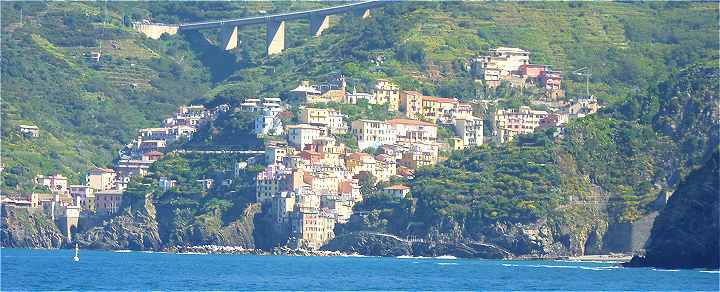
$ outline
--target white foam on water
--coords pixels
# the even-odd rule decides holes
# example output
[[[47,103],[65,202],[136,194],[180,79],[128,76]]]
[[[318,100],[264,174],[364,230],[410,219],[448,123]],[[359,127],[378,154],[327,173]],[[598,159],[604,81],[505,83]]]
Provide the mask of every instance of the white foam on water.
[[[357,254],[348,254],[344,255],[339,255],[342,257],[349,257],[366,258],[370,258],[381,257],[379,256],[372,256]]]
[[[720,274],[720,270],[702,270],[698,272],[707,273],[713,273]]]
[[[651,270],[655,271],[670,272],[677,272],[681,270],[667,269],[656,269],[654,268]]]
[[[458,265],[458,263],[436,263],[439,265]]]
[[[205,255],[208,253],[196,252],[180,252],[182,253],[178,253],[176,254],[187,255]]]
[[[113,252],[124,253],[128,253],[133,251],[130,250],[114,250]]]
[[[449,260],[453,260],[457,259],[457,257],[450,255],[443,255],[441,256],[435,257],[435,259],[442,259]]]
[[[429,257],[415,256],[401,255],[403,256],[398,256],[395,258],[400,259],[432,259]]]
[[[554,265],[532,265],[510,264],[502,264],[503,266],[508,267],[518,267],[541,268],[559,268],[582,269],[587,270],[604,271],[621,268],[620,267],[614,266],[602,267],[580,266],[576,266]]]

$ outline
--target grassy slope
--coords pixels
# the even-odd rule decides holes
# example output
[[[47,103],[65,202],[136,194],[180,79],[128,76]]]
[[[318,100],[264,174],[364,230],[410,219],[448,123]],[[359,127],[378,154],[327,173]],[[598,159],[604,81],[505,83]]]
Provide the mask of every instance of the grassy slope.
[[[138,20],[149,16],[156,21],[171,23],[254,15],[261,9],[271,13],[334,5],[330,3],[293,2],[289,5],[263,2],[181,3],[110,3],[108,7],[109,24],[103,25],[104,8],[101,3],[24,3],[25,27],[17,26],[20,3],[3,5],[3,139],[3,165],[8,169],[20,164],[27,169],[15,170],[23,176],[59,171],[75,177],[90,165],[108,165],[118,147],[131,139],[136,128],[153,125],[177,105],[196,97],[238,99],[249,96],[276,96],[295,86],[299,80],[317,78],[329,72],[340,71],[351,77],[350,83],[362,89],[373,78],[389,76],[401,82],[402,86],[442,95],[454,94],[456,85],[470,79],[463,67],[469,57],[496,45],[517,46],[532,50],[534,60],[568,71],[588,65],[593,67],[591,91],[603,100],[618,101],[635,92],[643,92],[648,85],[684,62],[674,54],[688,47],[694,48],[685,58],[692,60],[717,57],[717,12],[713,4],[543,3],[414,3],[392,4],[374,12],[370,20],[359,20],[346,16],[334,17],[331,29],[320,38],[307,37],[307,21],[288,22],[286,42],[289,48],[280,56],[267,59],[264,55],[264,27],[242,28],[240,49],[227,53],[212,48],[217,39],[217,31],[180,35],[161,41],[146,40],[122,26],[123,16]],[[122,50],[108,50],[113,60],[108,66],[96,67],[82,59],[80,54],[99,33],[121,43]],[[20,138],[13,130],[18,123],[36,123],[43,129],[43,137],[35,140]],[[419,62],[396,58],[396,52],[413,43],[420,44],[423,59]],[[584,86],[577,77],[568,75],[565,83],[570,97],[581,93]],[[383,66],[372,66],[370,58],[377,55],[386,56]],[[377,27],[385,36],[382,42],[362,43],[378,34]],[[439,80],[431,80],[427,69],[438,69],[441,73]],[[138,90],[127,90],[127,83],[138,83]],[[217,82],[210,91],[203,90],[211,81]]]
[[[118,149],[133,138],[138,128],[158,125],[161,118],[175,110],[177,106],[203,94],[208,85],[207,76],[190,51],[174,49],[174,55],[169,52],[173,45],[146,39],[121,24],[121,16],[112,10],[108,12],[107,24],[103,25],[102,9],[93,3],[11,3],[2,5],[2,71],[3,85],[2,122],[3,188],[17,184],[26,185],[29,178],[37,174],[61,173],[72,178],[71,183],[78,183],[81,174],[93,166],[109,166]],[[41,128],[41,136],[35,139],[23,138],[16,130],[17,124],[34,124]],[[100,63],[95,63],[84,57],[85,53],[97,50],[97,46],[102,46],[103,56]],[[19,24],[19,8],[23,8],[24,25]],[[117,41],[119,49],[112,48],[111,41]],[[184,59],[184,63],[178,64],[177,59]]]

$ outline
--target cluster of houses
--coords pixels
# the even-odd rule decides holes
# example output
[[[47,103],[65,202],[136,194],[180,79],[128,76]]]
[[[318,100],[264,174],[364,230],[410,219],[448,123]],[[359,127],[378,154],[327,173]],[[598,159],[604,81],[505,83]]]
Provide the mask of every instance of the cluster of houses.
[[[531,133],[542,128],[560,128],[571,119],[594,113],[598,110],[597,101],[592,97],[568,101],[538,101],[548,110],[535,110],[525,105],[517,109],[498,109],[483,119],[475,115],[483,101],[464,102],[457,99],[428,96],[414,90],[402,90],[399,85],[389,80],[376,80],[369,93],[349,92],[343,75],[334,75],[317,85],[305,80],[288,92],[287,98],[247,98],[234,110],[255,114],[254,134],[266,139],[264,153],[265,169],[256,175],[255,193],[257,201],[270,211],[277,232],[288,234],[288,246],[312,249],[318,248],[334,237],[334,225],[346,223],[352,214],[354,205],[362,201],[361,182],[385,183],[399,177],[411,178],[418,168],[439,163],[441,150],[455,150],[482,145],[491,139],[498,143],[506,143],[518,135]],[[181,106],[173,116],[164,120],[161,127],[139,129],[137,138],[124,148],[114,169],[97,168],[89,171],[83,185],[68,185],[67,179],[61,175],[37,176],[36,183],[47,187],[51,193],[33,193],[25,200],[16,200],[10,203],[40,209],[54,217],[78,218],[82,214],[109,215],[118,211],[131,176],[146,176],[151,165],[166,153],[170,144],[182,139],[190,139],[201,125],[217,117],[218,113],[230,110],[228,104],[209,109],[203,106]],[[523,83],[540,81],[549,96],[558,97],[565,95],[560,88],[561,74],[543,65],[529,64],[529,52],[514,48],[496,48],[489,55],[476,58],[474,68],[489,86],[497,86],[501,80]],[[328,103],[356,104],[363,100],[373,105],[384,105],[397,117],[388,120],[352,119],[338,110],[318,105]],[[387,183],[382,193],[404,199],[411,189],[404,185]],[[175,187],[176,181],[160,178],[159,185],[164,190]],[[493,137],[484,137],[484,120],[492,121],[491,130]],[[213,188],[213,180],[200,180],[204,191]],[[37,135],[37,129],[27,128],[29,135]],[[455,135],[439,137],[440,130]],[[286,126],[287,121],[298,121]]]
[[[215,119],[220,112],[224,112],[229,109],[229,105],[223,104],[211,109],[207,109],[202,105],[196,105],[182,106],[175,112],[173,116],[165,119],[162,123],[162,127],[152,128],[143,128],[138,131],[138,136],[121,151],[121,156],[116,165],[115,169],[118,174],[118,189],[122,190],[126,188],[127,184],[132,176],[145,176],[153,162],[159,160],[167,151],[168,145],[181,139],[189,139],[198,129],[202,125],[211,120]]]
[[[283,125],[282,120],[290,105],[276,98],[246,99],[240,106],[241,111],[257,113],[255,123],[255,133],[260,136],[277,136],[272,142],[266,143],[265,156],[266,168],[256,176],[256,201],[269,206],[277,229],[289,235],[289,246],[308,248],[318,248],[334,237],[334,224],[347,222],[351,215],[353,206],[363,200],[359,182],[371,176],[374,183],[386,182],[395,177],[411,177],[417,168],[438,163],[440,149],[444,147],[459,149],[469,146],[483,144],[483,120],[473,116],[473,106],[455,99],[426,96],[414,91],[402,91],[397,84],[387,80],[377,80],[369,93],[347,92],[344,77],[338,76],[318,85],[305,81],[289,92],[287,102],[298,105],[297,124]],[[360,119],[351,121],[341,111],[317,106],[323,103],[340,103],[355,104],[364,99],[370,104],[387,105],[388,111],[397,112],[400,117],[387,120]],[[389,195],[399,197],[408,195],[409,187],[395,184],[382,190]],[[454,129],[456,136],[445,142],[438,140],[438,129],[441,125]],[[357,148],[346,145],[340,137],[352,136],[357,143]]]
[[[180,107],[173,117],[164,120],[162,128],[146,128],[138,130],[138,137],[121,151],[121,157],[113,169],[103,168],[96,168],[91,170],[86,174],[83,184],[77,185],[69,185],[67,177],[60,174],[48,175],[38,175],[34,178],[36,184],[47,188],[48,192],[33,192],[22,198],[15,198],[3,197],[3,203],[38,210],[50,216],[53,220],[58,219],[65,223],[69,235],[72,227],[77,225],[79,216],[109,216],[119,211],[123,196],[123,192],[132,176],[147,176],[151,164],[161,158],[167,149],[167,145],[184,137],[189,137],[197,130],[199,126],[216,117],[218,112],[227,110],[230,106],[224,105],[208,110],[203,106],[192,105]]]
[[[487,54],[476,57],[472,59],[472,71],[476,79],[483,80],[486,86],[491,87],[496,87],[500,85],[502,81],[506,81],[515,86],[523,87],[527,84],[537,84],[544,89],[547,97],[554,100],[560,97],[564,97],[565,93],[561,88],[562,72],[553,70],[547,65],[530,63],[530,52],[519,48],[500,47],[490,50]]]

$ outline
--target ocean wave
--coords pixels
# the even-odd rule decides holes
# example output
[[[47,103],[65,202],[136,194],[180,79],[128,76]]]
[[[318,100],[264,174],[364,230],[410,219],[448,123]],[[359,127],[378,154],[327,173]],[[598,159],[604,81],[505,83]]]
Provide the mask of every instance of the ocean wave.
[[[439,263],[436,264],[440,265],[458,265],[458,263],[446,263],[443,262]]]
[[[133,251],[131,250],[115,250],[112,252],[123,253],[128,253]]]
[[[531,265],[511,264],[502,264],[503,266],[508,267],[518,267],[541,268],[562,268],[579,269],[590,270],[601,271],[605,271],[614,269],[618,269],[621,267],[613,266],[609,266],[605,267],[601,266],[597,267],[589,266],[577,266],[555,265]]]
[[[654,268],[651,270],[655,271],[670,272],[677,272],[681,270],[669,269],[656,269]]]
[[[450,255],[441,255],[443,256],[438,256],[434,258],[436,259],[453,260],[457,259],[457,257]]]
[[[601,263],[605,264],[609,263],[613,264],[615,263],[622,262],[622,260],[606,260],[602,261],[598,260],[555,260],[553,261],[560,262],[579,263]]]
[[[176,254],[187,255],[206,255],[209,253],[197,252],[181,252]]]
[[[720,273],[720,270],[702,270],[698,272],[707,273],[716,273],[716,274]]]
[[[339,256],[344,257],[353,257],[366,258],[379,257],[377,256],[371,256],[359,254],[353,253],[355,254],[344,254]]]
[[[398,256],[395,258],[400,259],[433,259],[430,257],[417,256],[401,255],[403,256]]]

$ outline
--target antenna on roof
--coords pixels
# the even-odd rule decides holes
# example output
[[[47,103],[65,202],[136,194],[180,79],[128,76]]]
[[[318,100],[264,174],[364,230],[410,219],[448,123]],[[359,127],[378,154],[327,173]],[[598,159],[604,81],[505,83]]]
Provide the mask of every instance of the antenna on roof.
[[[571,72],[574,74],[581,76],[585,76],[586,78],[586,94],[588,98],[590,97],[589,88],[589,77],[592,75],[589,68],[588,67],[584,67]]]

